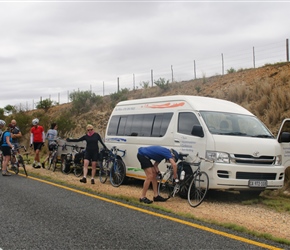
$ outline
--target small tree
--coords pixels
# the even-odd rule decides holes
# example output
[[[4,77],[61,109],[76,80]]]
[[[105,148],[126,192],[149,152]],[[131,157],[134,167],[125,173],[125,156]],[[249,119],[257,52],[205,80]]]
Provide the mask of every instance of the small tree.
[[[142,81],[144,82],[140,82],[140,86],[144,89],[148,89],[149,85],[149,81]]]
[[[231,73],[235,73],[237,71],[235,69],[231,67],[231,68],[227,70],[227,73],[230,74]]]
[[[54,107],[54,102],[52,100],[48,99],[44,99],[37,103],[36,108],[39,109],[45,109],[43,110],[48,111],[50,107],[51,108],[53,105]]]
[[[4,107],[4,111],[7,115],[11,114],[16,113],[16,111],[15,107],[11,105],[8,105]]]
[[[78,91],[70,94],[70,98],[72,101],[72,110],[78,114],[79,114],[82,112],[86,112],[90,110],[91,105],[96,104],[100,104],[103,102],[103,98],[101,96],[97,95],[91,91]]]
[[[167,80],[164,78],[160,78],[156,81],[154,81],[154,84],[160,88],[160,89],[164,90],[168,90],[169,88],[169,80],[165,81]]]

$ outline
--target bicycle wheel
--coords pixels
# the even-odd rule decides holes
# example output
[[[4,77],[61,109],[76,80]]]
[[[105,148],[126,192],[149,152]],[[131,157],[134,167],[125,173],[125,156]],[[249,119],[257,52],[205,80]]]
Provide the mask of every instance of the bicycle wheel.
[[[110,181],[113,187],[119,187],[123,182],[126,175],[126,169],[125,165],[122,160],[118,159],[116,159],[113,164],[110,171]]]
[[[76,177],[80,177],[83,173],[83,166],[82,165],[78,165],[78,164],[74,166],[74,171],[73,169],[74,174]]]
[[[52,153],[49,158],[47,168],[47,170],[49,170],[53,168],[53,163],[54,155],[56,154]]]
[[[19,163],[17,162],[16,164],[15,162],[12,166],[12,170],[15,172],[16,176],[19,172]]]
[[[52,162],[52,170],[54,173],[57,167],[57,156],[56,151],[53,155]]]
[[[188,201],[190,205],[190,206],[195,207],[199,206],[203,201],[207,193],[209,185],[209,178],[206,172],[202,171],[196,174],[190,184],[188,194]]]
[[[184,164],[181,169],[181,170],[185,172],[185,175],[183,180],[180,180],[181,183],[179,192],[178,193],[179,196],[183,199],[187,199],[188,195],[189,186],[192,179],[192,170],[189,165],[186,165]]]
[[[100,165],[99,174],[99,178],[101,183],[105,183],[110,173],[110,165],[111,161],[106,161],[104,160]]]
[[[22,167],[26,176],[28,176],[25,165],[24,160],[22,156],[23,155],[18,155],[18,170],[21,166]]]
[[[64,174],[69,174],[71,171],[71,166],[70,162],[67,161],[67,159],[63,159],[61,163],[61,172]]]
[[[173,176],[171,172],[166,172],[162,179],[159,181],[158,186],[158,195],[163,196],[161,197],[169,199],[172,195],[174,189],[173,180]]]

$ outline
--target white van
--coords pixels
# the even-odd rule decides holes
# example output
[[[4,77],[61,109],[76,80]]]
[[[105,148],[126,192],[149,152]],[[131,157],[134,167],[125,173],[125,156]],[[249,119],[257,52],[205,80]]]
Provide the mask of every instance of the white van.
[[[201,168],[209,174],[209,189],[219,189],[253,191],[268,189],[278,189],[283,187],[285,166],[289,166],[290,152],[290,121],[285,119],[279,133],[279,142],[260,120],[246,109],[232,102],[213,98],[197,96],[176,95],[124,101],[118,103],[114,109],[109,120],[105,137],[105,141],[108,148],[115,146],[122,150],[126,150],[126,154],[122,159],[126,166],[126,176],[140,179],[144,179],[145,175],[136,157],[138,148],[151,145],[158,145],[174,149],[178,152],[189,154],[189,159],[194,159],[197,153],[202,157],[214,159],[215,163],[202,162]],[[165,171],[167,165],[163,161],[160,165],[160,171]]]

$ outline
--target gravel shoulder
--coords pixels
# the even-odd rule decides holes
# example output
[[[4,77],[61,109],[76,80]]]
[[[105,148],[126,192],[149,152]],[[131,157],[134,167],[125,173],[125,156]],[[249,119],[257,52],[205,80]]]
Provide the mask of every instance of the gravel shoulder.
[[[211,197],[204,201],[199,207],[195,208],[190,207],[187,201],[178,197],[174,198],[162,203],[158,203],[158,206],[163,207],[177,213],[191,214],[196,218],[208,221],[213,221],[219,223],[230,223],[245,227],[245,228],[262,233],[266,233],[279,238],[290,240],[290,232],[289,228],[290,222],[290,213],[282,212],[277,212],[258,205],[243,205],[238,199],[230,200],[224,199],[224,192],[215,193],[215,197]],[[33,173],[45,176],[77,186],[88,188],[98,192],[113,195],[121,195],[136,198],[137,201],[140,196],[142,188],[142,184],[136,184],[122,185],[117,188],[113,187],[108,181],[102,185],[96,177],[96,185],[91,185],[89,181],[85,184],[79,182],[79,178],[74,176],[73,174],[65,175],[58,169],[54,172],[44,169],[35,169],[30,166],[27,166],[28,173]],[[147,192],[147,198],[152,199],[153,195],[152,189]]]

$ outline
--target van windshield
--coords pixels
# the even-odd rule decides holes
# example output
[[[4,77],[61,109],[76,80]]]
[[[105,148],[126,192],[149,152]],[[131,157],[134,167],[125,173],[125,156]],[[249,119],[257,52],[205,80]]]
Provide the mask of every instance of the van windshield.
[[[245,115],[230,113],[222,112],[200,111],[200,113],[209,130],[213,134],[236,136],[258,137],[261,138],[275,138],[272,134],[266,127],[257,117],[253,116]]]

